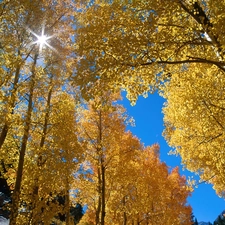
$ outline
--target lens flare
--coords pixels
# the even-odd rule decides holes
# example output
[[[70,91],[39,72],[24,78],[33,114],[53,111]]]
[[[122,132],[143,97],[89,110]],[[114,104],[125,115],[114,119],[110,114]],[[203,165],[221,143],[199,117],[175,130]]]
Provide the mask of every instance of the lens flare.
[[[35,32],[28,28],[29,32],[33,34],[33,35],[38,39],[30,44],[30,45],[34,45],[35,44],[39,45],[39,51],[42,52],[42,51],[45,47],[46,46],[51,49],[51,50],[56,51],[47,41],[53,37],[55,35],[49,36],[48,37],[45,33],[45,30],[43,26],[42,29],[41,35],[36,34]]]

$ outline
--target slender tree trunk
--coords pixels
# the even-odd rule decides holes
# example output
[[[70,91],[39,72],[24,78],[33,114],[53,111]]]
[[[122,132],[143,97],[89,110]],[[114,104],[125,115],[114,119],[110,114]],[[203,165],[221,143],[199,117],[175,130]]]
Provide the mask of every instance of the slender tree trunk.
[[[70,174],[67,174],[67,178],[66,183],[67,181],[66,190],[67,188],[66,193],[65,200],[66,216],[66,225],[69,225],[70,223],[70,205],[69,192],[70,188],[69,183],[69,177],[68,175]]]
[[[15,105],[16,98],[16,94],[18,86],[20,70],[21,69],[21,65],[22,64],[18,65],[16,69],[15,76],[13,84],[13,89],[11,93],[11,96],[9,102],[10,113],[13,114],[14,109]],[[0,135],[0,149],[2,148],[2,144],[3,145],[8,133],[10,123],[11,122],[6,120]],[[9,113],[8,111],[7,113]]]
[[[100,224],[103,225],[105,224],[105,190],[106,185],[105,176],[105,170],[104,159],[104,155],[102,147],[102,116],[102,112],[100,109],[99,114],[99,133],[98,144],[99,148],[98,150],[100,158],[100,173],[101,181],[100,186],[101,190],[101,219]]]
[[[98,161],[98,195],[98,203],[96,213],[96,225],[98,225],[102,224],[102,202],[103,204],[102,197],[102,178],[102,150],[101,146],[102,138],[102,125],[101,116],[101,112],[100,110],[99,117],[99,125],[98,127],[99,131],[97,143],[97,147]]]
[[[8,128],[9,128],[7,123],[5,123],[1,132],[0,139],[0,150],[2,146],[3,145],[6,138],[8,132]]]
[[[26,61],[30,54],[30,51],[25,58],[21,63],[17,65],[15,73],[15,79],[14,77],[13,87],[10,98],[9,103],[10,113],[13,114],[16,102],[16,95],[18,87],[19,79],[20,75],[20,71],[23,63]],[[0,137],[0,149],[1,149],[7,136],[9,128],[11,121],[5,121],[5,123],[1,132]],[[20,50],[18,50],[18,55],[21,55]]]
[[[98,168],[98,196],[99,194],[98,199],[98,203],[96,212],[96,216],[95,221],[96,221],[96,225],[99,225],[100,224],[100,220],[101,204],[102,203],[101,196],[101,182],[102,184],[101,179],[101,175],[100,168]]]
[[[126,225],[127,223],[127,217],[126,212],[123,212],[123,225]]]
[[[22,139],[21,147],[20,151],[19,160],[18,166],[16,179],[14,193],[13,191],[12,208],[10,218],[10,224],[8,225],[16,225],[16,220],[17,220],[19,204],[20,198],[21,186],[23,170],[25,154],[28,140],[29,136],[29,132],[31,123],[31,117],[33,108],[32,103],[33,105],[33,96],[35,80],[35,69],[37,61],[38,54],[35,54],[32,69],[32,73],[30,83],[30,87],[29,94],[30,92],[28,103],[27,113],[24,128],[24,133]]]
[[[40,147],[40,149],[44,147],[46,137],[47,133],[47,129],[50,113],[51,102],[53,87],[52,85],[53,75],[51,75],[50,82],[50,88],[47,99],[46,112],[44,120],[44,122],[42,134],[39,147]],[[35,179],[34,177],[35,183],[34,181],[35,186],[33,187],[32,200],[32,211],[30,217],[30,222],[32,225],[36,225],[39,221],[36,219],[39,219],[34,217],[38,216],[34,213],[34,211],[36,207],[36,201],[38,196],[39,190],[39,178],[38,175]],[[41,153],[38,157],[37,166],[38,166],[38,170],[42,167],[45,162],[45,160],[43,160]]]
[[[105,178],[105,172],[104,159],[101,159],[101,171],[102,181],[102,185],[101,189],[102,193],[101,192],[102,196],[102,202],[101,206],[102,204],[101,215],[101,225],[104,225],[105,223],[105,185],[106,187]]]
[[[139,214],[137,214],[137,225],[140,225]]]
[[[125,211],[124,209],[123,216],[123,225],[126,225],[127,223],[127,216]],[[123,204],[125,208],[126,201],[125,200],[126,196],[124,196],[122,202],[123,200]]]
[[[65,202],[65,206],[66,214],[65,212],[66,218],[66,222],[65,220],[66,225],[70,225],[70,192],[69,194],[70,188],[70,183],[69,181],[70,177],[69,179],[70,175],[69,156],[67,149],[66,150],[66,158],[67,158],[66,160],[68,164],[68,165],[65,166],[67,167],[66,174],[66,187]]]

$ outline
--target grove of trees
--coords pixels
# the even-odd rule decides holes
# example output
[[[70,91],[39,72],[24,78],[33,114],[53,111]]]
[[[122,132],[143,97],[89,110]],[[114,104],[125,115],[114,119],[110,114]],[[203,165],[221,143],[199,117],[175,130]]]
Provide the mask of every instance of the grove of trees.
[[[81,112],[82,117],[78,125],[79,129],[79,138],[86,149],[85,156],[86,173],[80,175],[77,180],[80,193],[80,197],[83,203],[88,205],[88,211],[81,220],[81,224],[122,224],[191,224],[191,208],[185,203],[190,193],[184,177],[180,176],[177,168],[169,172],[165,163],[160,162],[159,157],[159,145],[144,147],[137,138],[132,135],[129,131],[125,131],[125,127],[124,123],[127,119],[122,106],[114,105],[108,100],[106,101],[107,95],[103,95],[105,97],[96,99],[88,104],[88,107]]]
[[[169,145],[174,148],[174,153],[181,156],[183,165],[189,170],[199,174],[202,180],[212,183],[219,196],[225,197],[224,125],[225,99],[224,79],[225,65],[224,58],[225,2],[217,0],[159,0],[151,1],[135,0],[131,1],[41,0],[1,0],[0,6],[0,176],[10,189],[12,201],[4,205],[10,213],[10,225],[39,224],[67,224],[92,224],[99,225],[116,224],[120,225],[153,224],[175,224],[191,225],[191,208],[186,201],[191,192],[184,177],[180,176],[177,167],[170,171],[164,163],[159,160],[159,145],[144,146],[139,139],[126,129],[126,123],[130,122],[124,108],[116,103],[120,96],[120,90],[126,90],[128,99],[134,104],[138,97],[156,91],[167,100],[163,110],[165,125],[164,135]],[[85,204],[88,208],[82,218],[82,208]]]

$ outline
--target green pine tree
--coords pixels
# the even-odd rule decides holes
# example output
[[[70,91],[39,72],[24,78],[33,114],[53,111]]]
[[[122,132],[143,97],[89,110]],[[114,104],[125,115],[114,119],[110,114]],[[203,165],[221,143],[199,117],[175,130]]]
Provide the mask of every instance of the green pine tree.
[[[219,215],[215,221],[214,221],[213,225],[225,225],[225,217],[224,217],[220,215]]]
[[[194,215],[193,212],[191,216],[192,225],[198,225],[198,223],[197,219]]]

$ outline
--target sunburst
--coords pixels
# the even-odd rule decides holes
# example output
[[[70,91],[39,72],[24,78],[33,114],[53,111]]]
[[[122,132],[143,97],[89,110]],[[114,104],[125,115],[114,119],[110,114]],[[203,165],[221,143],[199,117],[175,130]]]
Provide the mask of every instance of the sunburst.
[[[42,49],[46,48],[44,47],[46,46],[51,49],[51,50],[56,51],[48,42],[48,40],[52,38],[55,35],[47,36],[45,33],[45,28],[43,25],[41,35],[36,34],[36,33],[29,28],[28,27],[29,32],[33,34],[33,35],[38,39],[30,44],[30,45],[34,45],[35,44],[39,45],[39,52],[42,52]]]

